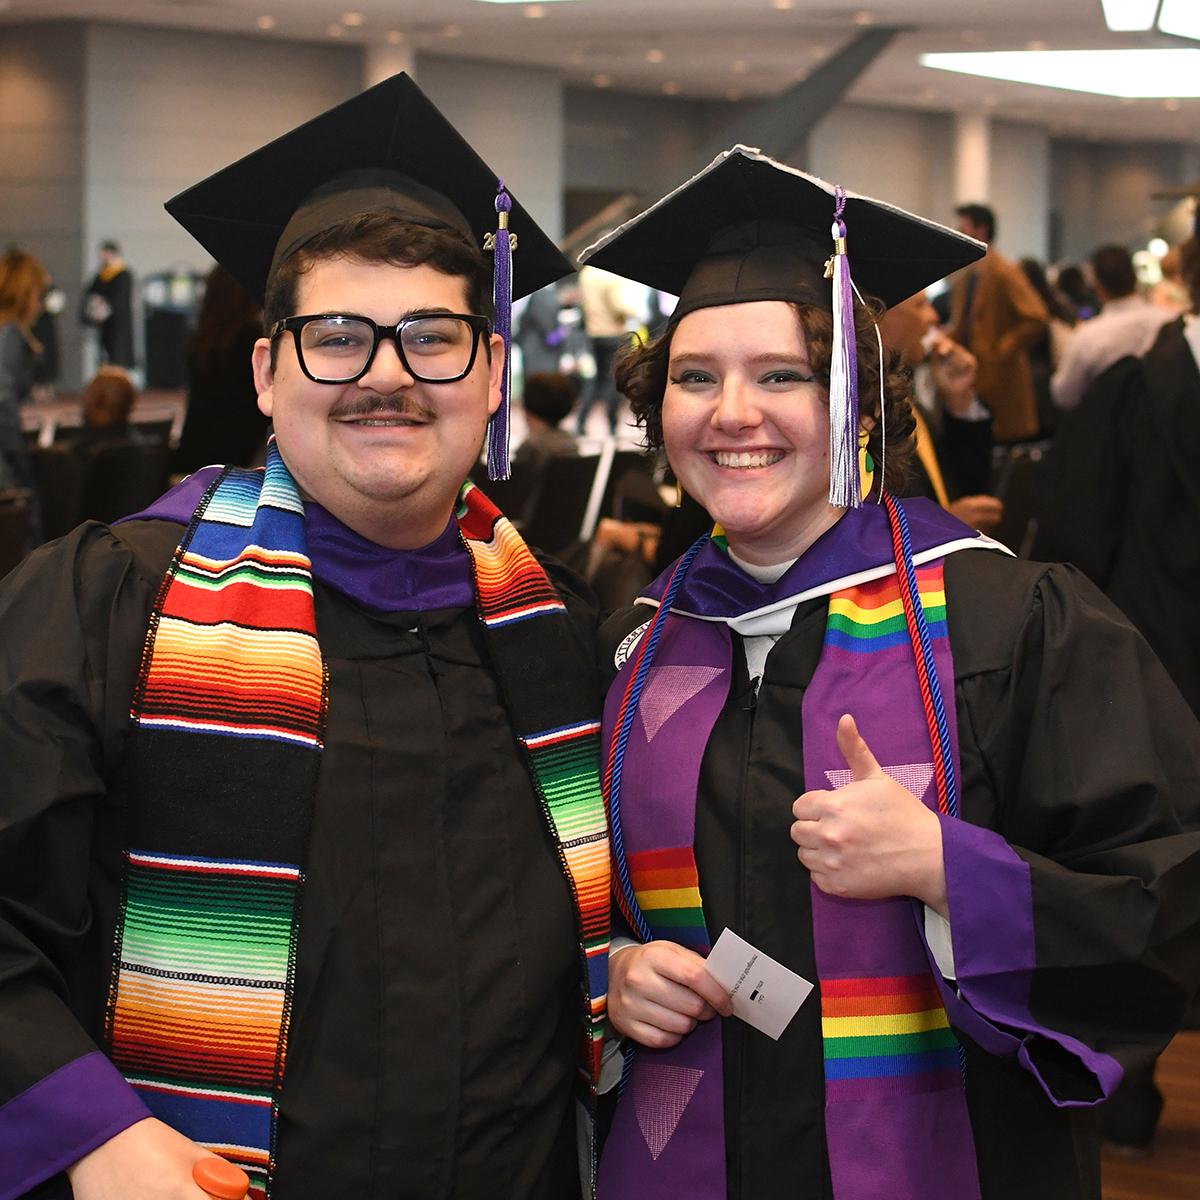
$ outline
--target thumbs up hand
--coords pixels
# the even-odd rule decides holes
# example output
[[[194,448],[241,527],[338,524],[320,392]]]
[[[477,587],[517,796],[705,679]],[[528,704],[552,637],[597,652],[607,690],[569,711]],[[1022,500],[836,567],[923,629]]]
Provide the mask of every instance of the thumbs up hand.
[[[940,823],[935,813],[923,805],[919,799],[884,772],[858,730],[852,715],[841,716],[836,733],[837,745],[852,774],[851,782],[837,789],[807,791],[795,800],[790,834],[798,849],[798,859],[809,871],[813,881],[824,893],[841,898],[878,899],[907,895],[915,897],[948,918]]]

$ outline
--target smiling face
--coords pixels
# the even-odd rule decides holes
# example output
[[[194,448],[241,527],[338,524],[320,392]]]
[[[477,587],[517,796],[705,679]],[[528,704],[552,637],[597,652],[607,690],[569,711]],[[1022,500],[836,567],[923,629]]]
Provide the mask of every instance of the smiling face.
[[[419,383],[403,368],[393,341],[383,340],[367,373],[351,384],[319,384],[306,378],[299,365],[291,333],[278,338],[276,365],[272,371],[269,341],[260,338],[253,355],[259,408],[272,419],[279,451],[300,488],[348,526],[377,543],[395,548],[413,548],[428,544],[442,532],[451,514],[458,489],[478,457],[489,416],[499,406],[503,342],[492,334],[490,364],[482,346],[469,376],[454,383]],[[409,314],[434,311],[468,313],[465,280],[423,264],[409,267],[339,257],[318,262],[298,279],[295,313],[350,313],[368,316],[381,325],[392,325]]]
[[[680,320],[671,341],[667,383],[662,406],[663,438],[671,466],[684,488],[723,526],[733,552],[757,566],[782,563],[798,556],[843,513],[829,504],[829,423],[827,393],[814,379],[801,326],[794,307],[782,301],[765,301],[696,310]]]

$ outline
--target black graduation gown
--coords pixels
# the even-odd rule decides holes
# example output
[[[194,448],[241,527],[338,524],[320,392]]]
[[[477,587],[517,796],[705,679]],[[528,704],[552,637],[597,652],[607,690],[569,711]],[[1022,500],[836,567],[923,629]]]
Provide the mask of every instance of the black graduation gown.
[[[578,1196],[574,1088],[581,1021],[579,956],[571,897],[499,694],[473,609],[375,616],[317,582],[317,630],[329,670],[329,726],[319,779],[303,902],[295,1003],[282,1098],[275,1197],[348,1200],[508,1197],[547,1200]],[[99,1043],[117,907],[127,790],[128,709],[152,599],[180,533],[177,524],[143,521],[116,528],[88,525],[33,556],[0,593],[0,1105]],[[595,616],[551,568],[590,647]],[[62,1177],[37,1195],[70,1195]]]
[[[1107,593],[1143,633],[1195,711],[1200,715],[1200,625],[1196,618],[1200,576],[1200,373],[1179,321],[1165,326],[1151,350],[1140,359],[1126,357],[1098,378],[1077,410],[1065,416],[1047,461],[1035,555],[1073,562]]]
[[[1200,971],[1200,776],[1200,728],[1142,640],[1088,582],[1069,570],[972,550],[948,557],[945,568],[961,766],[960,811],[966,820],[1001,833],[1031,869],[1036,956],[1030,1008],[1036,1020],[1127,1061],[1145,1046],[1162,1047],[1176,1027]],[[804,788],[801,703],[821,652],[828,600],[820,597],[799,606],[790,629],[771,650],[757,695],[749,682],[743,654],[735,652],[732,688],[701,762],[695,846],[707,926],[714,937],[727,926],[810,981],[816,981],[809,878],[789,837],[792,801]],[[729,1200],[830,1200],[823,1120],[823,1073],[819,997],[812,995],[777,1043],[735,1019],[723,1026],[728,1193]],[[1030,1074],[967,1045],[966,1088],[985,1200],[1099,1200],[1099,1166],[1092,1108],[1055,1108]],[[1091,1084],[1071,1059],[1046,1054],[1042,1045],[1038,1067],[1060,1095],[1088,1094]],[[613,650],[651,611],[640,606],[615,615],[602,629],[601,646],[610,672]]]
[[[132,301],[133,295],[133,278],[128,269],[124,268],[107,279],[100,273],[93,277],[84,294],[82,305],[85,323],[98,326],[103,362],[130,368],[135,365],[134,348],[134,331]],[[97,324],[86,315],[89,295],[99,296],[109,307],[109,315]]]

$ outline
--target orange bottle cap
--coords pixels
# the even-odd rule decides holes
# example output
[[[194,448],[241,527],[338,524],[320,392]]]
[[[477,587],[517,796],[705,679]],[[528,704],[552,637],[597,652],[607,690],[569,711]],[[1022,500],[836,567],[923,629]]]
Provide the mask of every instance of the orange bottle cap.
[[[193,1178],[198,1187],[219,1200],[243,1200],[247,1193],[250,1181],[246,1173],[235,1165],[219,1157],[207,1157],[196,1161],[193,1170]]]

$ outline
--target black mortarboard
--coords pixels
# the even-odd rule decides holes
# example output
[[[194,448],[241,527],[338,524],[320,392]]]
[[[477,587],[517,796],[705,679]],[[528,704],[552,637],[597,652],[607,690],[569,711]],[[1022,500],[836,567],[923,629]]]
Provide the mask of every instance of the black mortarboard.
[[[831,468],[830,501],[840,506],[856,506],[861,500],[857,467],[858,408],[854,297],[874,296],[890,306],[985,255],[985,244],[888,204],[854,194],[739,145],[721,154],[705,170],[580,254],[580,261],[678,296],[676,318],[702,308],[763,300],[782,300],[822,307],[834,313],[834,330],[830,385]]]
[[[835,246],[830,236],[839,190],[833,185],[740,145],[724,152],[695,177],[581,253],[579,260],[680,297],[677,316],[701,308],[760,299],[780,299],[831,307],[831,285],[824,272]],[[985,255],[985,244],[888,204],[842,190],[845,201],[842,219],[849,232],[849,254],[858,291],[892,305]]]
[[[456,230],[475,246],[496,248],[497,332],[510,342],[510,299],[525,296],[573,271],[570,263],[517,202],[509,197],[500,179],[406,74],[398,74],[308,121],[174,197],[165,209],[255,296],[262,297],[270,269],[318,233],[356,215],[391,210],[417,224]],[[506,369],[505,400],[491,424],[488,455],[505,478],[507,474],[508,383]]]

